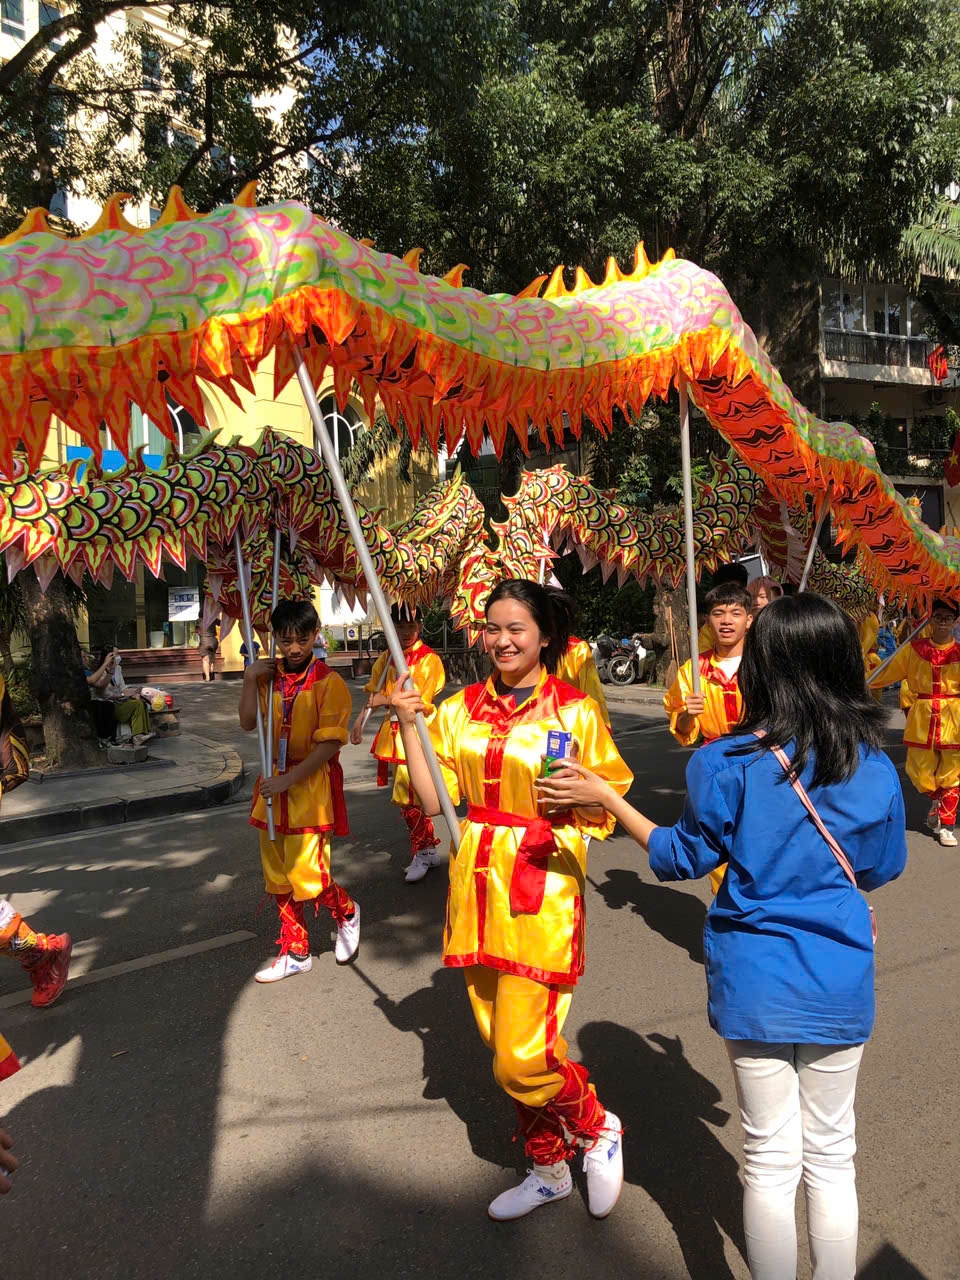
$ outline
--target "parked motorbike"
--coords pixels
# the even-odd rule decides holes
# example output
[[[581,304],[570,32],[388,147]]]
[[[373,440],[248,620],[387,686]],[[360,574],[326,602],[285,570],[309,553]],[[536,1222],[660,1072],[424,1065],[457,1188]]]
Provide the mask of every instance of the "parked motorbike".
[[[639,634],[635,633],[630,639],[623,642],[609,660],[607,664],[607,674],[610,682],[623,686],[642,681],[654,659],[655,655],[644,648]]]
[[[601,683],[609,683],[609,664],[612,658],[617,654],[619,647],[616,641],[608,635],[600,635],[591,644],[592,653]]]

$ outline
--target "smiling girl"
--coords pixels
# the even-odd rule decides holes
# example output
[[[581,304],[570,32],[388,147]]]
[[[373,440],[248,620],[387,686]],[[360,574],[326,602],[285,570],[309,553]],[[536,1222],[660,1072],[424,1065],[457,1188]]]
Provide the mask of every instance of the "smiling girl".
[[[535,794],[550,729],[570,733],[580,759],[623,795],[633,778],[617,751],[594,700],[551,675],[568,645],[571,606],[565,596],[523,579],[501,582],[486,602],[485,643],[496,672],[486,683],[472,685],[441,704],[429,729],[453,803],[467,802],[459,849],[451,864],[443,956],[445,966],[462,968],[479,1033],[494,1055],[494,1076],[515,1103],[532,1170],[524,1182],[498,1196],[488,1208],[492,1219],[511,1220],[572,1193],[572,1181],[567,1161],[583,1148],[590,1213],[603,1218],[614,1208],[623,1182],[620,1120],[601,1105],[582,1065],[570,1061],[561,1031],[584,963],[585,835],[606,838],[615,824],[600,810],[567,808],[546,814]],[[415,713],[424,707],[418,692],[395,690],[391,700],[399,720],[412,784],[427,814],[438,814],[441,804],[414,728]]]

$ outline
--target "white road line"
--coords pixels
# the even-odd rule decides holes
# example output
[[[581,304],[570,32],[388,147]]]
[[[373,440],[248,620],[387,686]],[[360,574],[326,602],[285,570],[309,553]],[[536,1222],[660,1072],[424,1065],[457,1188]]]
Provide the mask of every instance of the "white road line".
[[[166,950],[90,971],[69,980],[67,985],[71,988],[94,984],[109,979],[193,956],[256,938],[257,934],[247,930],[240,930],[231,933]],[[10,1008],[31,1001],[32,990],[12,993],[0,998],[0,1009]]]

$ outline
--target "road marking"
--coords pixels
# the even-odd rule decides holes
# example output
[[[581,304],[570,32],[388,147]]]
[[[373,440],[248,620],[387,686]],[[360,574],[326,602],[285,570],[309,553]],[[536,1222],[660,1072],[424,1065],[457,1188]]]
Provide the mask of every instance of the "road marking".
[[[247,930],[239,930],[231,933],[144,956],[93,970],[68,980],[68,986],[72,988],[94,984],[116,977],[172,962],[256,938],[257,934]],[[0,997],[0,1009],[10,1008],[30,1001],[33,993],[31,989]]]

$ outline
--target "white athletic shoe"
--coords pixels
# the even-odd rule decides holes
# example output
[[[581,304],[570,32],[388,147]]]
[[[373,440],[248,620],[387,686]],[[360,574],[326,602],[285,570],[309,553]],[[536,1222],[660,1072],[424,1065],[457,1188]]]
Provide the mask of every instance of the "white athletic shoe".
[[[597,1218],[604,1218],[614,1209],[621,1192],[624,1178],[623,1169],[623,1147],[620,1121],[617,1116],[607,1110],[605,1116],[604,1127],[596,1141],[584,1151],[583,1166],[587,1181],[588,1207],[590,1214]]]
[[[958,844],[958,840],[952,828],[941,827],[938,833],[939,845],[946,847],[956,847]]]
[[[937,799],[932,804],[925,819],[927,827],[935,834],[939,834],[941,828],[941,824],[939,814],[939,800]]]
[[[533,1169],[521,1184],[500,1194],[488,1207],[488,1216],[497,1221],[511,1221],[527,1215],[540,1206],[564,1199],[571,1194],[573,1187],[572,1177],[568,1168],[566,1175],[559,1180],[543,1179]]]
[[[310,971],[312,967],[312,958],[309,954],[304,958],[299,958],[288,952],[277,956],[268,966],[255,973],[255,980],[259,983],[269,983],[276,982],[293,975]]]
[[[355,910],[353,915],[345,920],[337,927],[335,947],[335,958],[337,964],[344,965],[353,961],[358,953],[360,942],[360,907],[355,903]]]
[[[405,874],[405,880],[409,883],[415,883],[425,878],[429,870],[434,867],[442,866],[446,860],[444,856],[434,850],[420,850],[413,856]]]

